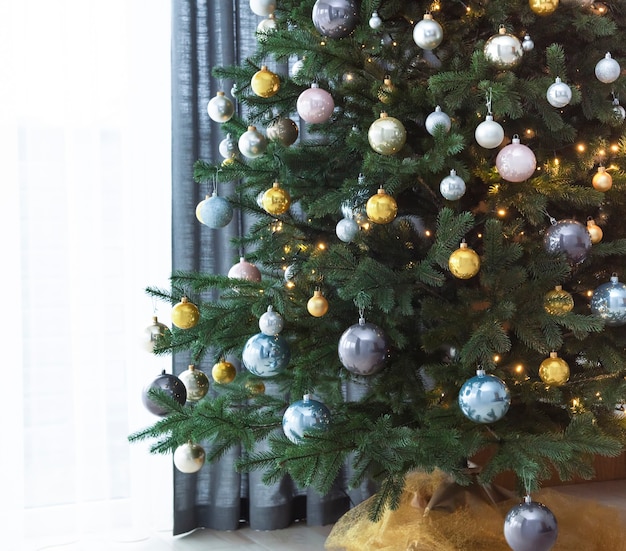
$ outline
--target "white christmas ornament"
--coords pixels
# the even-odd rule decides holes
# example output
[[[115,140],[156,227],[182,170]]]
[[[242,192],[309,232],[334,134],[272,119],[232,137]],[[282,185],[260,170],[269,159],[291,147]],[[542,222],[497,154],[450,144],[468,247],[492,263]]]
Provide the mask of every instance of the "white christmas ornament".
[[[612,58],[611,54],[607,52],[604,58],[597,63],[595,67],[595,75],[598,80],[604,83],[611,83],[617,80],[620,75],[621,71],[620,65],[616,60]]]
[[[175,465],[178,470],[184,473],[194,473],[199,471],[205,463],[205,451],[201,446],[195,443],[190,442],[177,447],[174,452],[173,459]]]
[[[520,138],[516,135],[512,138],[512,143],[501,149],[496,158],[496,166],[500,175],[504,180],[517,183],[525,181],[534,174],[536,167],[536,159],[534,154],[530,148],[520,143]]]
[[[487,149],[492,149],[498,147],[502,142],[504,138],[504,130],[500,124],[494,121],[492,115],[486,115],[485,120],[479,124],[475,130],[475,139],[480,146]]]
[[[291,77],[294,78],[296,77],[303,67],[304,63],[304,59],[297,59],[299,60],[295,61],[291,67],[290,72]]]
[[[560,77],[556,77],[555,81],[548,89],[546,93],[547,101],[554,107],[560,108],[568,105],[572,98],[572,92],[569,86],[561,81]]]
[[[278,27],[277,23],[272,13],[267,18],[260,21],[257,27],[257,33],[262,34],[266,34],[273,31],[277,29]]]
[[[452,201],[460,199],[465,194],[466,188],[465,182],[457,175],[455,169],[450,170],[450,175],[443,178],[440,184],[440,191],[443,197]]]
[[[353,241],[359,231],[359,226],[355,220],[351,218],[343,218],[337,223],[336,228],[336,234],[339,239],[344,242],[348,243]]]
[[[423,19],[416,24],[413,31],[413,38],[415,43],[421,48],[425,50],[432,50],[441,44],[443,37],[443,29],[439,23],[433,19],[431,14],[427,13],[423,15]]]
[[[278,335],[282,330],[284,325],[284,321],[281,315],[274,311],[272,306],[268,306],[267,311],[260,316],[259,321],[259,329],[263,334],[271,336]]]
[[[219,151],[220,155],[226,159],[229,159],[235,157],[239,154],[239,150],[237,144],[237,142],[233,139],[231,134],[227,134],[226,138],[221,141],[219,145]]]
[[[232,117],[235,110],[232,101],[226,97],[224,91],[218,91],[215,96],[208,102],[207,109],[207,113],[212,120],[219,123],[223,123],[229,121]]]
[[[248,126],[248,130],[241,135],[238,141],[238,148],[243,155],[248,158],[256,158],[264,154],[267,146],[267,139],[257,130],[255,126]]]
[[[619,105],[619,101],[617,98],[613,100],[613,112],[617,121],[619,122],[623,122],[626,118],[626,111],[623,106]]]
[[[531,38],[530,35],[526,34],[523,39],[522,44],[522,48],[524,52],[528,52],[533,50],[534,48],[534,42]]]
[[[276,8],[276,0],[250,0],[250,10],[257,15],[261,16],[266,17],[274,12]]]
[[[441,106],[436,106],[435,111],[428,115],[425,121],[425,125],[426,129],[429,134],[434,135],[436,127],[441,126],[443,127],[446,133],[450,131],[451,127],[451,120],[449,116],[441,110]]]
[[[381,27],[382,23],[381,19],[376,11],[374,11],[369,21],[369,27],[375,30]]]

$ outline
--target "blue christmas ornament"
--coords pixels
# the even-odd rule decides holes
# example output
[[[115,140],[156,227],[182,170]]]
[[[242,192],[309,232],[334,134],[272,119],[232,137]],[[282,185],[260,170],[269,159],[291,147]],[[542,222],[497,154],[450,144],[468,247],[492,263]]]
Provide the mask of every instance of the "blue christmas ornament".
[[[291,404],[284,413],[282,422],[283,430],[288,439],[295,444],[301,443],[305,432],[315,430],[324,430],[328,429],[331,419],[331,414],[329,409],[321,402],[311,399],[307,393],[302,399]]]
[[[511,402],[509,389],[503,381],[495,376],[486,374],[484,370],[478,369],[476,375],[465,382],[459,391],[458,402],[463,414],[472,421],[485,424],[495,422],[504,417],[508,410]]]
[[[242,361],[247,370],[259,377],[272,377],[277,375],[285,370],[290,360],[290,350],[287,341],[281,335],[276,335],[270,336],[263,333],[258,333],[249,339],[244,346],[242,354]]]
[[[504,523],[504,533],[506,541],[513,551],[549,551],[556,542],[558,534],[558,526],[556,518],[550,509],[542,504],[531,500],[530,496],[526,496],[524,502],[513,507],[506,516]]]
[[[207,226],[213,229],[217,229],[225,227],[232,220],[233,214],[233,209],[229,201],[219,196],[215,191],[210,198],[204,200],[198,205],[197,216],[200,221]]]
[[[620,326],[626,324],[626,284],[619,282],[617,275],[613,274],[609,282],[601,285],[594,290],[590,302],[591,312],[603,319],[608,326]]]

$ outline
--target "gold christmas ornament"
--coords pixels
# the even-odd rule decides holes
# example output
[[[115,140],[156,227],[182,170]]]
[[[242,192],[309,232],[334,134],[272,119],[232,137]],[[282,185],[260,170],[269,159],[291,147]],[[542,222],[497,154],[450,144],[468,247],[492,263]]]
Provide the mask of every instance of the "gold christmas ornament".
[[[172,309],[171,318],[172,323],[177,327],[183,329],[188,329],[194,327],[197,323],[199,319],[199,311],[196,305],[190,302],[186,296],[183,296],[180,302],[175,305]]]
[[[558,284],[554,289],[545,294],[543,304],[546,312],[551,315],[563,315],[571,311],[574,306],[574,301],[572,295],[566,291]]]
[[[251,395],[258,394],[263,394],[265,391],[265,386],[263,382],[259,379],[248,379],[245,383],[245,387]]]
[[[392,155],[400,151],[406,142],[406,131],[404,125],[398,119],[389,116],[383,112],[377,120],[372,123],[368,131],[368,141],[373,150],[383,155]]]
[[[480,256],[463,241],[460,245],[460,247],[450,255],[448,264],[451,272],[454,276],[460,279],[470,279],[478,273],[480,269]]]
[[[315,290],[313,296],[308,300],[307,305],[307,309],[310,314],[315,317],[320,317],[324,316],[327,312],[329,308],[329,304],[326,298],[322,294],[320,290]]]
[[[561,358],[559,358],[557,352],[551,352],[550,357],[545,359],[540,365],[539,370],[539,375],[542,381],[549,385],[559,386],[564,384],[569,380],[570,372],[569,365]]]
[[[392,95],[395,90],[395,88],[390,78],[385,78],[378,92],[378,99],[383,103],[389,103]]]
[[[195,365],[189,365],[188,369],[177,376],[183,383],[187,392],[187,400],[193,402],[201,400],[208,393],[209,387],[209,380],[204,372],[195,368]]]
[[[298,139],[299,131],[297,124],[292,119],[281,117],[272,122],[267,128],[266,133],[268,139],[275,142],[280,142],[283,146],[287,147],[293,144]]]
[[[233,364],[222,359],[212,367],[212,376],[215,382],[219,384],[227,384],[231,382],[235,379],[237,372],[236,368]]]
[[[507,32],[505,26],[500,26],[498,34],[494,35],[487,40],[484,46],[483,52],[487,60],[499,69],[510,69],[516,66],[521,61],[524,51],[521,43],[517,37]]]
[[[285,189],[281,188],[279,182],[274,182],[272,188],[268,189],[263,195],[261,201],[263,207],[269,214],[278,215],[285,213],[289,208],[291,202],[289,193]]]
[[[612,178],[610,174],[606,170],[604,166],[599,166],[597,172],[592,179],[592,184],[595,189],[599,191],[604,192],[608,191],[612,186]]]
[[[378,189],[377,194],[373,196],[367,201],[366,208],[366,212],[369,219],[373,222],[379,224],[387,224],[394,220],[397,214],[397,204],[394,198],[386,193],[382,187]]]
[[[251,88],[256,95],[265,98],[273,97],[280,89],[280,79],[278,75],[269,70],[266,66],[262,66],[261,69],[254,74],[251,80]]]
[[[590,235],[592,244],[598,243],[602,240],[603,236],[603,232],[601,228],[595,222],[591,217],[587,221],[587,230]]]
[[[532,11],[538,15],[544,16],[553,13],[557,8],[559,4],[559,0],[529,0],[529,5]]]

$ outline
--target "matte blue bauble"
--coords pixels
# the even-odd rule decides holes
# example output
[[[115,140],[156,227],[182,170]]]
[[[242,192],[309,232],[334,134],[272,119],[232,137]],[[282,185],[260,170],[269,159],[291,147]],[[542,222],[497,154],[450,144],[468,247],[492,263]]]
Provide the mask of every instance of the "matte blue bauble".
[[[247,340],[242,353],[242,361],[247,370],[259,377],[273,377],[284,371],[288,366],[290,359],[290,349],[286,340],[280,335],[276,335],[270,336],[263,333],[259,333]]]
[[[506,541],[513,551],[549,551],[556,542],[558,534],[558,525],[554,514],[545,505],[531,500],[527,495],[524,502],[515,506],[508,512],[504,522],[504,533]]]
[[[460,389],[458,400],[459,405],[463,414],[472,421],[485,424],[495,422],[504,417],[510,407],[511,399],[509,389],[503,381],[495,376],[486,374],[484,370],[477,370],[477,375],[467,380]]]
[[[612,275],[610,282],[601,285],[594,290],[590,302],[591,312],[603,319],[608,326],[620,326],[626,324],[626,285],[618,280],[618,276]]]
[[[555,254],[564,253],[571,264],[577,264],[585,260],[588,252],[591,248],[591,237],[586,227],[578,221],[570,219],[566,219],[557,222],[553,222],[546,232],[544,238],[544,246],[547,252]]]
[[[331,419],[331,414],[329,409],[321,402],[311,399],[309,395],[304,395],[303,399],[292,403],[286,410],[283,416],[282,422],[283,430],[288,439],[296,444],[301,443],[305,432],[315,430],[324,430],[328,429]]]
[[[213,229],[217,229],[222,228],[229,224],[233,216],[233,209],[230,203],[227,199],[221,197],[214,193],[211,197],[203,201],[199,206],[198,216],[202,223]]]
[[[357,375],[366,376],[374,375],[384,368],[389,353],[387,341],[383,331],[374,324],[365,322],[365,318],[360,318],[359,323],[351,326],[341,335],[338,345],[338,355],[343,366],[351,372]]]
[[[144,387],[142,394],[142,401],[147,410],[155,415],[162,416],[166,416],[170,411],[154,401],[149,394],[150,389],[160,389],[183,406],[187,399],[186,387],[180,379],[174,375],[166,373],[164,369],[160,375]]]

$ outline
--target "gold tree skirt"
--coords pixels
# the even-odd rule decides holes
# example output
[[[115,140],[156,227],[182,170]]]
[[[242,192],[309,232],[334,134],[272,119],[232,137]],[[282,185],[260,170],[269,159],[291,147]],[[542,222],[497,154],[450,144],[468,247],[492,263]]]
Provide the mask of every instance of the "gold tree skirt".
[[[349,511],[336,523],[326,542],[325,548],[329,551],[511,551],[503,536],[504,519],[508,511],[522,500],[511,497],[497,488],[475,485],[465,488],[454,485],[442,472],[429,473],[415,472],[408,475],[400,506],[396,511],[386,511],[379,522],[373,523],[368,519],[369,499]],[[626,551],[626,524],[622,521],[618,510],[592,501],[565,495],[550,489],[545,489],[531,495],[534,502],[542,502],[555,514],[558,524],[558,540],[552,551]]]

